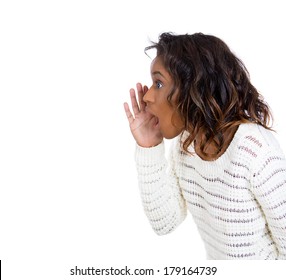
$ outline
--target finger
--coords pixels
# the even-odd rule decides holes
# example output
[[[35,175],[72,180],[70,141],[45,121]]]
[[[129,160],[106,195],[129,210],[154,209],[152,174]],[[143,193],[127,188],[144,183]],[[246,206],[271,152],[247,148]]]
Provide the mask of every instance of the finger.
[[[146,94],[148,90],[148,88],[145,84],[143,89],[144,93],[145,94]]]
[[[140,104],[141,109],[144,110],[145,110],[147,103],[146,105],[146,101],[145,103],[143,99],[145,97],[143,96],[147,93],[148,89],[148,88],[145,84],[143,88],[143,93],[142,100]]]
[[[128,119],[130,125],[134,120],[134,118],[129,108],[128,102],[127,104],[126,102],[122,105],[124,105],[124,109],[126,114],[127,119]]]
[[[136,85],[138,94],[138,98],[140,107],[141,108],[139,109],[144,111],[146,106],[146,104],[143,100],[144,94],[145,94],[144,89],[141,84],[142,83],[137,83]]]
[[[138,103],[136,97],[135,91],[134,89],[130,89],[130,94],[132,109],[135,115],[139,113],[140,111]]]

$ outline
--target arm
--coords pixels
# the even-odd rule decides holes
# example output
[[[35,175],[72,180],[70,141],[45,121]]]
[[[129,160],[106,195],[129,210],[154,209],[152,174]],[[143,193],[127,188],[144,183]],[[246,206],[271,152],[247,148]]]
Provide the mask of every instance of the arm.
[[[286,259],[286,160],[282,153],[268,152],[263,158],[257,166],[253,175],[252,190],[264,213],[268,224],[269,230],[271,231],[272,237],[278,251],[277,259]]]
[[[142,201],[144,209],[153,229],[159,235],[170,233],[183,221],[186,215],[186,204],[181,192],[178,182],[178,179],[175,168],[175,147],[171,150],[170,163],[170,167],[167,172],[167,162],[164,153],[164,144],[162,143],[157,146],[148,149],[137,146],[136,149],[136,163],[138,174],[138,178]]]
[[[144,208],[154,230],[159,234],[165,234],[171,231],[182,221],[186,214],[186,207],[178,185],[178,179],[175,171],[174,156],[170,159],[171,167],[169,172],[167,172],[167,162],[165,158],[164,151],[163,137],[156,123],[156,118],[146,110],[146,104],[143,100],[143,96],[148,90],[147,86],[142,87],[140,83],[136,84],[138,95],[138,101],[134,89],[130,89],[130,96],[133,113],[131,112],[128,104],[124,102],[124,108],[129,124],[131,132],[137,144],[136,153],[136,160],[140,190]]]

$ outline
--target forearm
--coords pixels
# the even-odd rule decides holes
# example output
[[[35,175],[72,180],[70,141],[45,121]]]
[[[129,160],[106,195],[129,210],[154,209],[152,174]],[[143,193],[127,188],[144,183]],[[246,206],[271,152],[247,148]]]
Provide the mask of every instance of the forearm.
[[[155,147],[147,149],[137,146],[136,149],[136,162],[140,192],[144,209],[154,231],[160,235],[166,234],[172,231],[182,222],[186,215],[186,206],[180,190],[175,172],[171,165],[170,172],[167,172],[167,162],[164,153],[164,145],[163,143]]]

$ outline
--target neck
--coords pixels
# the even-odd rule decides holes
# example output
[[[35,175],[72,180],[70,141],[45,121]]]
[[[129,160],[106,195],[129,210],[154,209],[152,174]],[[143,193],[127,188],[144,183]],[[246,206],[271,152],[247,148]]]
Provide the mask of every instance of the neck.
[[[232,140],[239,126],[235,126],[228,129],[224,132],[223,133],[223,143],[222,147],[217,147],[219,142],[217,137],[214,138],[214,140],[203,147],[203,151],[201,148],[201,144],[204,139],[205,141],[205,134],[204,134],[200,131],[196,137],[195,140],[195,150],[196,154],[204,160],[208,161],[212,161],[217,159],[218,158],[226,151]]]

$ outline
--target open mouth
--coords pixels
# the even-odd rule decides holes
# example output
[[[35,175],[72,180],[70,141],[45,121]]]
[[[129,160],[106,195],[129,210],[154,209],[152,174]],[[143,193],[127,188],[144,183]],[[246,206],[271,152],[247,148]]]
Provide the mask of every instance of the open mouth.
[[[157,127],[159,124],[159,118],[155,115],[153,114],[151,110],[147,107],[146,106],[146,111],[148,111],[152,116],[152,122],[154,122],[154,127]]]

